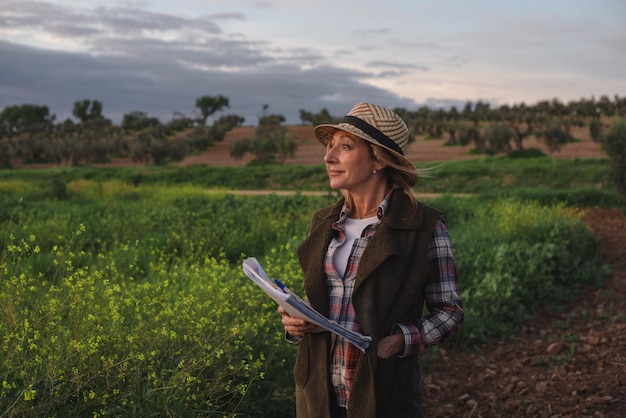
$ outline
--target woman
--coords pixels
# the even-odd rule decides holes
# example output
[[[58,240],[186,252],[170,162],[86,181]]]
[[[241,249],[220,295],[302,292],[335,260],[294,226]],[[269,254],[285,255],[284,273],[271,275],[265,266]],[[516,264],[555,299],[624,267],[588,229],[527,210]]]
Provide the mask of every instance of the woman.
[[[418,201],[412,189],[418,178],[417,169],[404,155],[409,136],[408,128],[399,116],[388,109],[370,103],[357,103],[339,125],[320,125],[315,128],[315,136],[326,147],[325,160],[331,188],[342,190],[343,198],[335,204],[320,210],[313,216],[310,234],[298,249],[307,299],[315,309],[344,326],[372,337],[373,341],[364,354],[340,336],[319,329],[313,324],[291,317],[280,307],[282,320],[288,339],[299,344],[295,370],[297,417],[422,417],[419,355],[427,347],[437,344],[460,328],[463,321],[463,312],[458,290],[456,266],[452,254],[450,238],[441,214],[436,210]],[[424,303],[428,309],[428,315],[422,316]]]

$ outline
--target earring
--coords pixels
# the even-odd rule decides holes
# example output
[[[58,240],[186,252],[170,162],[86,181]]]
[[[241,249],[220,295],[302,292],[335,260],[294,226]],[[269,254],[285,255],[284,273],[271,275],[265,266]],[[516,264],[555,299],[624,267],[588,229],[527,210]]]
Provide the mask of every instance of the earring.
[[[372,173],[375,174],[377,173],[377,170],[373,170]]]

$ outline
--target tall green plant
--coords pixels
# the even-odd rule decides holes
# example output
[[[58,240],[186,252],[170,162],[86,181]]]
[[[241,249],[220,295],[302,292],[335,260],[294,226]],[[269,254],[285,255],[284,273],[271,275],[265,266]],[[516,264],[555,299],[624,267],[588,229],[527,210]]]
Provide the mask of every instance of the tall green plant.
[[[236,196],[174,181],[172,186],[78,179],[66,182],[73,172],[50,171],[65,187],[63,196],[56,195],[36,174],[0,181],[0,312],[0,416],[204,416],[287,417],[294,415],[292,367],[296,348],[285,341],[275,304],[241,273],[241,260],[246,256],[258,257],[269,273],[303,296],[302,278],[295,250],[308,231],[311,213],[335,200],[337,196]],[[562,205],[550,206],[510,199],[487,202],[482,196],[466,198],[444,197],[431,202],[445,212],[454,246],[466,316],[464,328],[453,340],[462,345],[513,335],[516,326],[540,306],[551,305],[573,293],[579,284],[597,280],[603,273],[594,255],[595,241],[576,213]]]
[[[209,258],[196,262],[180,258],[172,264],[171,255],[157,245],[150,247],[150,274],[145,274],[132,246],[122,245],[117,251],[92,254],[76,251],[90,231],[82,225],[73,234],[46,250],[33,235],[24,239],[12,238],[0,255],[0,355],[3,360],[0,367],[0,416],[38,417],[43,416],[236,416],[262,417],[272,410],[274,416],[289,416],[291,412],[290,360],[294,350],[283,342],[275,307],[242,274],[239,266]]]
[[[460,277],[460,287],[466,307],[466,324],[461,332],[467,342],[483,340],[487,337],[503,337],[513,335],[517,332],[517,326],[534,315],[538,307],[552,305],[574,295],[581,283],[594,283],[602,277],[602,267],[594,256],[597,242],[580,219],[580,213],[562,206],[542,206],[535,202],[524,202],[508,199],[495,201],[473,209],[473,215],[467,216],[460,226],[453,226],[451,230]]]

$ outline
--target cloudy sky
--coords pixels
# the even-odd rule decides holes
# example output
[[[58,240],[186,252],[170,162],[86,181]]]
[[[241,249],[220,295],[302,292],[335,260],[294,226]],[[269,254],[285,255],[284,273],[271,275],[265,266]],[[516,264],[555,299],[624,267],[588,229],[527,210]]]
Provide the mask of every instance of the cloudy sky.
[[[564,102],[604,95],[626,95],[626,2],[622,0],[527,0],[523,1],[377,0],[0,0],[0,108],[27,103],[48,106],[60,121],[70,117],[74,101],[84,99],[99,100],[103,105],[103,114],[117,122],[128,112],[139,110],[167,122],[179,114],[196,117],[195,99],[203,95],[228,97],[231,107],[224,112],[244,116],[247,124],[255,125],[265,103],[270,113],[283,114],[290,123],[299,123],[299,109],[316,112],[325,107],[338,116],[346,113],[355,102],[366,101],[413,110],[425,104],[433,106],[481,100],[490,102],[493,106],[557,98]]]

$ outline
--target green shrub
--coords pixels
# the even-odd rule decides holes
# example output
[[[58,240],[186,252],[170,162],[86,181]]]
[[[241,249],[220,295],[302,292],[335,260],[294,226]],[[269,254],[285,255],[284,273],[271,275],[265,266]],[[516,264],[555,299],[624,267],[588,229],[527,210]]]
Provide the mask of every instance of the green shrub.
[[[492,337],[500,338],[516,334],[518,325],[534,315],[538,307],[556,304],[573,295],[582,283],[595,283],[602,275],[602,267],[595,256],[597,241],[580,219],[580,213],[562,206],[542,206],[538,203],[513,200],[495,200],[474,211],[475,215],[451,231],[460,278],[460,287],[466,307],[466,323],[462,331],[466,344]]]
[[[531,148],[520,150],[514,150],[508,153],[507,157],[512,159],[523,158],[529,158],[548,157],[545,153],[538,148]]]

